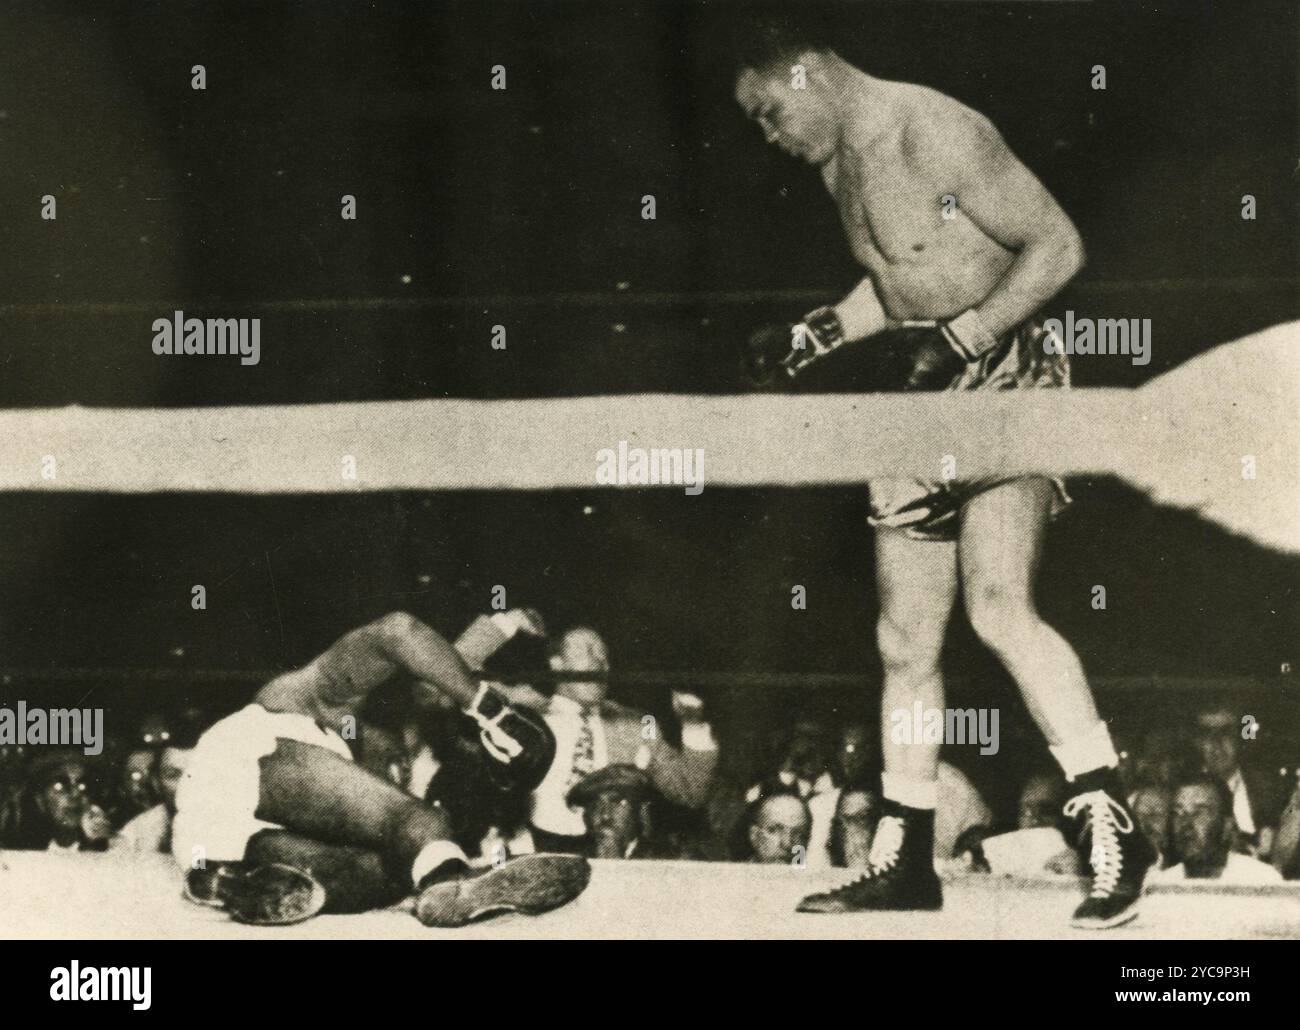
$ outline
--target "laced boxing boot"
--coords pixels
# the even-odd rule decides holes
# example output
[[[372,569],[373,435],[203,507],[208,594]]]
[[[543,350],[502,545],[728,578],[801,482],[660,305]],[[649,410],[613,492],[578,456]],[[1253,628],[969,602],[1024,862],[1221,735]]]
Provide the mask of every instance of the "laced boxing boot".
[[[1091,878],[1091,890],[1074,913],[1071,924],[1077,928],[1102,929],[1120,925],[1136,917],[1147,871],[1155,862],[1155,850],[1138,829],[1132,813],[1125,802],[1115,769],[1100,769],[1079,776],[1074,783],[1076,793],[1064,806],[1063,812],[1075,825],[1079,847],[1086,857]]]
[[[798,912],[839,913],[881,910],[939,910],[942,906],[942,889],[933,864],[934,811],[909,808],[886,799],[886,808],[877,825],[867,868],[859,877],[835,889],[806,897],[797,907]]]

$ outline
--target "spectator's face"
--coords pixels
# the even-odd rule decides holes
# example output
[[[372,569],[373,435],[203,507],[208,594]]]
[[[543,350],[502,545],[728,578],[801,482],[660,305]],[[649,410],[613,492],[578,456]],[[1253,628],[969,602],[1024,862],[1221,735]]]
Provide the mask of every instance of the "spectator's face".
[[[1171,796],[1169,791],[1159,787],[1148,787],[1138,790],[1132,797],[1131,804],[1140,832],[1154,845],[1161,855],[1169,854],[1169,844],[1171,809]]]
[[[1225,781],[1235,773],[1238,767],[1239,725],[1230,711],[1216,711],[1202,714],[1198,719],[1197,747],[1205,769],[1215,777]]]
[[[796,774],[800,779],[813,783],[828,771],[829,766],[826,729],[821,724],[813,720],[801,720],[795,724],[786,760],[785,767]]]
[[[845,782],[858,782],[865,778],[872,769],[876,746],[872,735],[866,726],[855,724],[845,727],[841,733],[836,758],[840,773]]]
[[[120,788],[123,796],[132,803],[143,807],[153,803],[151,778],[154,766],[155,752],[148,750],[137,750],[128,754],[123,764],[120,783]]]
[[[190,751],[169,747],[163,751],[159,758],[156,773],[156,779],[159,794],[169,811],[175,812],[175,795],[189,758]]]
[[[160,749],[168,745],[172,737],[171,729],[166,719],[158,714],[150,714],[143,718],[140,725],[138,746],[145,749]]]
[[[850,868],[865,868],[868,864],[878,810],[876,799],[870,792],[858,790],[841,792],[835,815],[836,824],[834,831],[838,836],[844,866]]]
[[[86,772],[84,764],[79,759],[68,759],[46,779],[45,786],[36,794],[36,806],[55,827],[74,832],[79,829],[80,819],[88,800],[87,795]]]
[[[1225,861],[1228,852],[1231,829],[1229,814],[1224,812],[1219,796],[1209,785],[1189,785],[1179,788],[1174,798],[1173,821],[1173,836],[1177,857],[1190,866],[1219,866]]]
[[[762,803],[749,833],[749,840],[757,861],[766,864],[789,864],[806,851],[810,828],[809,812],[799,799],[784,795],[778,795],[767,799]]]
[[[607,672],[609,668],[608,653],[603,639],[591,629],[575,629],[566,633],[557,652],[551,659],[551,667],[558,672]],[[607,695],[607,685],[603,682],[562,681],[557,684],[556,692],[573,700],[586,707],[598,705]]]
[[[1026,829],[1056,826],[1062,803],[1062,797],[1055,782],[1047,777],[1034,776],[1028,781],[1022,791],[1018,804],[1018,815],[1017,824],[1019,829]]]
[[[621,859],[626,858],[629,847],[643,836],[643,807],[633,799],[617,791],[610,790],[602,792],[584,807],[583,814],[588,834],[592,841],[594,857],[599,858]]]

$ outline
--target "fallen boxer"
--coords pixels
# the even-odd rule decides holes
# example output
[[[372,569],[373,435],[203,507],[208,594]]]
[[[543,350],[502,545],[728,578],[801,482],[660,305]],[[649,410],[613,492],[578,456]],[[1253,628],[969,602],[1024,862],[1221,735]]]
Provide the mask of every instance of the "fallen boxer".
[[[395,612],[345,635],[314,661],[268,682],[249,705],[215,724],[200,738],[177,792],[172,854],[187,871],[186,894],[193,901],[222,906],[239,922],[284,926],[322,912],[356,912],[392,904],[415,891],[415,916],[429,926],[456,926],[501,912],[539,913],[563,905],[583,891],[590,875],[586,860],[570,855],[526,855],[484,870],[471,871],[465,853],[453,842],[449,816],[354,763],[347,739],[355,739],[359,707],[374,688],[399,673],[414,677],[418,692],[433,702],[436,691],[454,700],[478,726],[486,772],[503,790],[532,791],[554,758],[554,737],[540,718],[474,681],[470,673],[516,632],[541,633],[540,620],[526,611],[515,610],[477,619],[453,646],[413,616]]]

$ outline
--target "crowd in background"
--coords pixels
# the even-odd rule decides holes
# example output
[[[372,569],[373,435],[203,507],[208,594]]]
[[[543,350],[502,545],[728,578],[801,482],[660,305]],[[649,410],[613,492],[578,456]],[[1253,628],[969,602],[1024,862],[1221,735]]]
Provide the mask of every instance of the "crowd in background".
[[[844,719],[833,725],[808,715],[786,723],[764,740],[762,770],[751,783],[734,783],[718,773],[720,750],[706,707],[695,694],[674,691],[671,724],[610,700],[604,680],[565,678],[565,673],[598,676],[611,670],[606,644],[596,631],[581,626],[558,636],[548,652],[556,683],[552,692],[516,687],[514,697],[540,709],[556,737],[556,758],[532,796],[502,795],[480,773],[477,734],[454,707],[403,705],[401,691],[375,699],[349,747],[363,766],[449,813],[463,848],[486,861],[534,851],[569,851],[606,859],[684,859],[853,868],[867,866],[881,802],[879,728],[867,720]],[[1235,884],[1263,884],[1300,879],[1300,784],[1292,771],[1254,768],[1246,759],[1239,715],[1223,698],[1191,710],[1183,724],[1116,729],[1122,776],[1137,823],[1161,856],[1155,882],[1213,879]],[[48,747],[0,746],[0,848],[168,853],[176,790],[193,746],[215,716],[195,708],[147,713],[99,756]],[[1014,820],[997,820],[972,781],[951,763],[940,761],[934,861],[944,873],[1068,877],[1083,868],[1065,819],[1066,783],[1054,769],[1031,771],[1020,784]]]

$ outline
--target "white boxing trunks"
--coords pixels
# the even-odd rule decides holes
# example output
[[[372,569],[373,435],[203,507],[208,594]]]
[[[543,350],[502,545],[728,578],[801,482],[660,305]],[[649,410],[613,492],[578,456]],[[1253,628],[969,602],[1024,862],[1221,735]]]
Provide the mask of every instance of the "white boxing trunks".
[[[255,702],[214,724],[199,740],[178,786],[172,836],[172,854],[181,865],[190,869],[198,859],[217,861],[241,861],[249,839],[259,831],[279,827],[255,817],[260,795],[260,760],[275,751],[278,739],[289,739],[322,747],[351,762],[353,757],[344,739],[304,714],[269,711]]]

